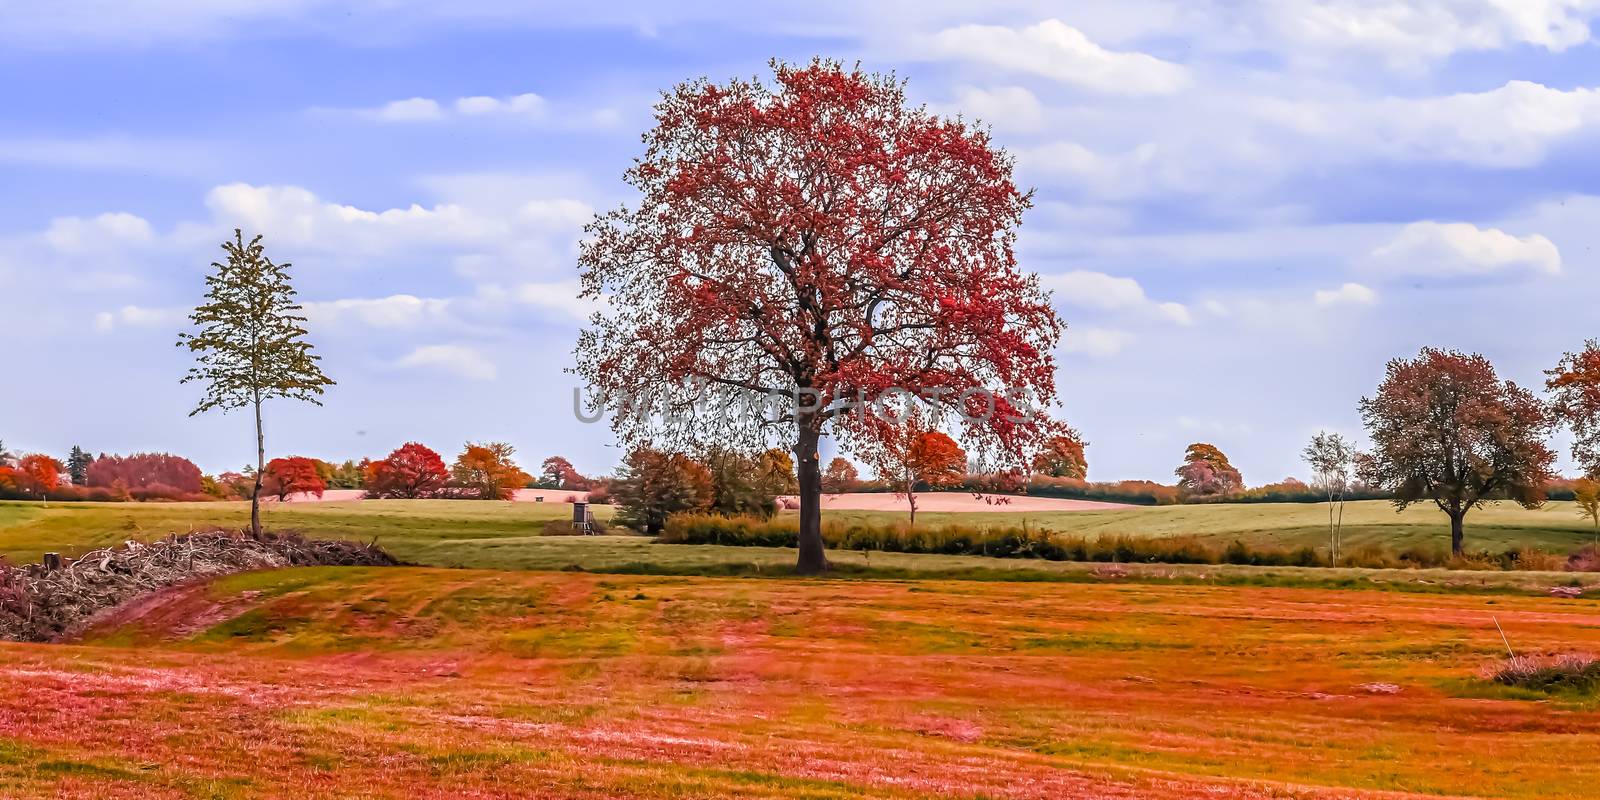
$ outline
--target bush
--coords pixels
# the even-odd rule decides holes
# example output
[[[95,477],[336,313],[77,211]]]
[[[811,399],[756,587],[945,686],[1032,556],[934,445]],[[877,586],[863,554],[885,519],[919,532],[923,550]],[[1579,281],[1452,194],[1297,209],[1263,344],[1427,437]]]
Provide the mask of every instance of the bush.
[[[1038,496],[1115,502],[1142,505],[1170,505],[1179,503],[1181,499],[1178,487],[1147,481],[1129,481],[1092,483],[1077,479],[1036,476],[1028,484],[1027,493]]]
[[[1586,545],[1569,554],[1565,566],[1566,571],[1587,572],[1600,572],[1600,550],[1594,545]]]
[[[1486,677],[1496,683],[1551,694],[1564,692],[1591,693],[1600,687],[1600,660],[1586,654],[1565,654],[1545,657],[1519,656],[1510,657],[1498,667],[1489,671]]]
[[[1025,526],[980,527],[967,525],[926,526],[911,528],[903,523],[884,525],[852,524],[824,521],[821,531],[826,545],[835,549],[953,555],[973,555],[1006,558],[1033,558],[1058,561],[1141,563],[1244,564],[1279,566],[1325,566],[1325,560],[1311,548],[1288,549],[1252,547],[1237,541],[1223,549],[1194,537],[1071,536]],[[792,519],[763,519],[745,516],[730,517],[704,513],[682,513],[669,516],[657,541],[670,544],[707,544],[745,546],[795,547],[798,539],[798,522]]]

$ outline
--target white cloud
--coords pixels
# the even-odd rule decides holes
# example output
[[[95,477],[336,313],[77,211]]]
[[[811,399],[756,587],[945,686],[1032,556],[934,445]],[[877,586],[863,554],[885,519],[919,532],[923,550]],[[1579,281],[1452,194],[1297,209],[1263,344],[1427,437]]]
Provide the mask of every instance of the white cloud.
[[[1094,359],[1104,359],[1114,357],[1123,351],[1133,340],[1132,334],[1121,330],[1089,326],[1069,326],[1063,337],[1060,349],[1065,353],[1084,356]]]
[[[499,98],[484,96],[465,97],[456,100],[454,105],[457,112],[466,115],[512,114],[536,117],[542,116],[546,111],[547,104],[544,98],[535,93],[525,93],[506,98]]]
[[[1591,88],[1557,89],[1517,79],[1490,91],[1420,99],[1389,99],[1377,104],[1368,120],[1353,120],[1367,131],[1348,131],[1357,137],[1367,137],[1369,148],[1393,157],[1444,160],[1494,167],[1524,167],[1539,163],[1552,145],[1600,121],[1600,90]]]
[[[987,89],[969,86],[964,86],[956,88],[954,98],[950,103],[935,106],[934,110],[946,114],[960,114],[969,119],[975,118],[999,131],[1031,132],[1040,128],[1043,118],[1043,106],[1035,94],[1026,88],[1014,86],[1004,86]]]
[[[1373,290],[1363,285],[1352,282],[1346,282],[1336,289],[1320,289],[1315,291],[1313,295],[1314,304],[1321,307],[1348,305],[1363,306],[1375,303],[1377,296]]]
[[[985,63],[1009,70],[1030,73],[1105,93],[1133,95],[1174,93],[1189,83],[1184,67],[1143,53],[1110,51],[1093,42],[1081,31],[1056,19],[1049,19],[1025,28],[985,25],[965,25],[940,31],[932,37],[931,49],[940,55]]]
[[[1380,52],[1397,61],[1443,57],[1458,51],[1502,49],[1515,44],[1528,44],[1559,52],[1590,40],[1589,22],[1596,5],[1585,0],[1412,0],[1402,3],[1385,0],[1345,0],[1314,2],[1303,1],[1276,5],[1276,21],[1289,40],[1311,46],[1350,48]]]
[[[1050,290],[1056,303],[1067,306],[1108,311],[1133,311],[1153,315],[1174,323],[1185,325],[1192,324],[1193,318],[1188,308],[1183,304],[1174,302],[1157,302],[1150,299],[1139,282],[1132,278],[1118,277],[1095,271],[1075,270],[1067,273],[1041,276],[1041,283]]]
[[[311,191],[297,186],[260,186],[238,183],[215,187],[205,199],[215,219],[215,224],[181,227],[181,238],[192,243],[208,241],[236,226],[266,233],[269,243],[357,260],[414,256],[420,252],[442,252],[459,274],[484,283],[509,277],[531,277],[571,268],[574,245],[593,212],[588,204],[568,198],[533,199],[511,209],[482,210],[456,203],[373,210],[324,201]]]
[[[365,299],[357,298],[303,303],[306,317],[312,322],[333,323],[349,320],[371,327],[393,329],[408,329],[430,320],[441,320],[447,317],[452,301],[448,299],[422,298],[407,294],[399,294],[381,298]]]
[[[403,100],[393,101],[368,112],[373,118],[384,121],[399,122],[432,121],[442,119],[444,115],[443,109],[434,99],[415,97]]]
[[[394,365],[401,368],[429,370],[468,380],[479,381],[495,380],[498,373],[495,364],[476,350],[463,345],[425,345],[417,348],[397,361]]]
[[[553,311],[575,320],[586,321],[595,312],[604,309],[605,303],[579,297],[580,287],[576,280],[541,283],[533,282],[521,284],[512,291],[511,295],[519,303],[539,309]]]
[[[124,327],[137,328],[147,328],[169,326],[176,332],[185,322],[188,313],[181,309],[150,308],[133,305],[126,305],[114,311],[100,312],[94,316],[94,326],[97,331],[105,333]]]
[[[393,101],[374,108],[342,109],[312,109],[316,111],[353,114],[374,121],[390,123],[425,123],[469,119],[499,119],[522,123],[537,123],[542,126],[581,130],[610,128],[621,121],[621,113],[612,107],[586,108],[562,107],[557,114],[548,99],[532,92],[502,97],[476,95],[444,100],[424,97],[416,97]]]
[[[1561,258],[1558,248],[1547,238],[1540,234],[1518,237],[1496,228],[1480,228],[1469,223],[1444,223],[1424,221],[1407,225],[1390,241],[1372,252],[1369,265],[1387,274],[1434,277],[1477,276],[1506,273],[1560,274]]]
[[[43,241],[58,252],[69,253],[97,252],[128,246],[149,245],[156,237],[151,225],[144,218],[128,213],[114,212],[101,214],[91,218],[63,217],[54,219],[41,235]]]

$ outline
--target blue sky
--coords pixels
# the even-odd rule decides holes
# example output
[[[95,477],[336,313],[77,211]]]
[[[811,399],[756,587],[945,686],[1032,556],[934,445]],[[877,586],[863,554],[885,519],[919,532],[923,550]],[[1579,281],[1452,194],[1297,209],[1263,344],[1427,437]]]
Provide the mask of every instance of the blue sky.
[[[411,439],[453,454],[465,440],[510,440],[528,465],[560,452],[588,473],[608,473],[619,457],[608,428],[573,422],[570,354],[585,306],[573,298],[576,242],[592,213],[628,200],[619,176],[637,152],[655,94],[689,78],[763,75],[767,58],[835,57],[903,76],[915,101],[989,123],[1038,197],[1018,240],[1023,263],[1043,276],[1070,327],[1058,358],[1063,414],[1088,437],[1092,479],[1168,478],[1189,441],[1216,442],[1254,484],[1306,473],[1297,451],[1321,427],[1359,435],[1356,401],[1376,387],[1386,360],[1431,345],[1485,352],[1508,378],[1527,384],[1595,331],[1597,222],[1600,218],[1600,48],[1593,25],[1600,3],[1556,0],[1009,3],[902,2],[797,4],[417,2],[0,0],[0,309],[7,333],[0,438],[17,450],[178,451],[212,472],[239,467],[252,456],[246,416],[186,417],[197,392],[177,383],[188,363],[173,343],[222,237],[236,225],[262,234],[276,259],[291,261],[327,371],[339,382],[322,409],[282,404],[269,410],[269,450],[339,460],[381,455]]]

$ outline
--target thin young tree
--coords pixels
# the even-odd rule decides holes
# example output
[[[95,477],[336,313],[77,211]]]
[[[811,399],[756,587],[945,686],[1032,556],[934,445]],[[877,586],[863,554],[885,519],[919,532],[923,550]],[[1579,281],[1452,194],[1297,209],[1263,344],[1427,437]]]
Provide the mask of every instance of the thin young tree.
[[[1337,566],[1341,547],[1342,515],[1345,499],[1348,489],[1355,451],[1351,442],[1338,433],[1319,431],[1302,452],[1302,457],[1311,467],[1319,484],[1323,487],[1329,501],[1329,525],[1330,563]],[[1337,505],[1337,519],[1334,513]]]
[[[1020,467],[1061,427],[1043,413],[1056,398],[1053,352],[1063,328],[1037,278],[1017,265],[1015,232],[1032,197],[1013,183],[1012,158],[993,144],[986,129],[907,104],[901,80],[818,59],[803,67],[774,62],[775,81],[689,82],[665,94],[655,110],[656,126],[645,134],[645,152],[624,175],[639,200],[591,222],[579,258],[583,297],[610,300],[579,338],[575,372],[586,380],[591,403],[620,411],[647,395],[656,414],[615,413],[612,424],[625,443],[652,441],[693,450],[709,442],[755,449],[782,442],[794,452],[800,502],[797,572],[814,574],[828,567],[821,532],[821,436],[837,436],[841,450],[858,452],[902,433],[861,407],[896,388],[964,405],[962,439]],[[729,411],[781,396],[791,400],[771,415]]]
[[[260,500],[266,457],[262,407],[266,400],[281,398],[321,404],[319,398],[334,382],[323,373],[308,341],[304,318],[289,276],[290,263],[276,264],[265,253],[260,234],[246,242],[237,228],[234,239],[221,243],[227,259],[211,264],[213,272],[207,276],[206,300],[189,316],[196,332],[180,334],[178,344],[194,353],[197,361],[180,383],[199,382],[205,386],[205,395],[189,416],[215,409],[225,412],[242,408],[253,409],[257,458],[251,495],[251,531],[260,535]]]

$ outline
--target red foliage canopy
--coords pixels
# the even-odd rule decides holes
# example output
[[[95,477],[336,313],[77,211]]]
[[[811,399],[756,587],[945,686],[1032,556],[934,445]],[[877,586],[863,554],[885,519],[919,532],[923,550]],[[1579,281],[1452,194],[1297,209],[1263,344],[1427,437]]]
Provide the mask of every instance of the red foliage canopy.
[[[318,469],[316,460],[304,457],[274,458],[266,464],[263,474],[262,491],[282,501],[292,494],[301,493],[309,493],[321,498],[326,489],[326,484]]]
[[[163,453],[141,453],[127,456],[101,455],[87,467],[87,484],[92,487],[119,487],[130,490],[169,488],[176,494],[196,494],[202,491],[202,473],[198,466],[185,458]]]
[[[968,438],[1021,466],[1057,425],[1015,397],[1030,394],[1042,408],[1055,400],[1052,350],[1063,330],[1035,276],[1018,269],[1013,250],[1015,230],[1031,198],[1012,181],[1012,159],[993,146],[986,131],[907,106],[900,81],[817,60],[802,68],[775,63],[775,86],[737,80],[718,86],[702,80],[679,86],[659,103],[645,154],[624,177],[642,195],[638,207],[612,211],[593,222],[580,256],[585,297],[610,296],[612,312],[596,317],[578,341],[578,367],[594,398],[614,408],[643,391],[681,419],[661,422],[639,414],[616,414],[612,422],[626,439],[767,439],[771,420],[753,413],[687,415],[708,393],[719,410],[768,395],[802,396],[799,409],[778,418],[795,444],[801,496],[801,569],[821,569],[819,436],[833,429],[849,448],[896,436],[897,425],[850,403],[894,388],[961,401]]]
[[[46,496],[60,484],[60,478],[63,466],[60,462],[49,456],[41,454],[31,454],[21,458],[16,468],[14,480],[18,483],[19,488],[31,495]]]
[[[556,488],[562,489],[585,490],[590,488],[591,481],[579,473],[574,467],[569,460],[561,456],[550,456],[543,461],[541,467],[541,477],[555,484]]]
[[[1187,495],[1204,496],[1219,496],[1231,494],[1242,489],[1244,485],[1241,473],[1229,461],[1225,454],[1218,448],[1208,443],[1193,443],[1186,450],[1184,464],[1175,470],[1180,491]]]
[[[1572,456],[1589,476],[1600,476],[1600,342],[1591,339],[1586,341],[1584,349],[1575,353],[1566,353],[1556,367],[1545,372],[1548,378],[1546,388],[1551,392],[1556,413],[1571,425],[1574,435]]]
[[[450,475],[439,453],[419,443],[411,442],[403,445],[381,460],[371,462],[365,467],[364,482],[367,496],[373,498],[390,498],[413,499],[430,497],[448,482]]]

